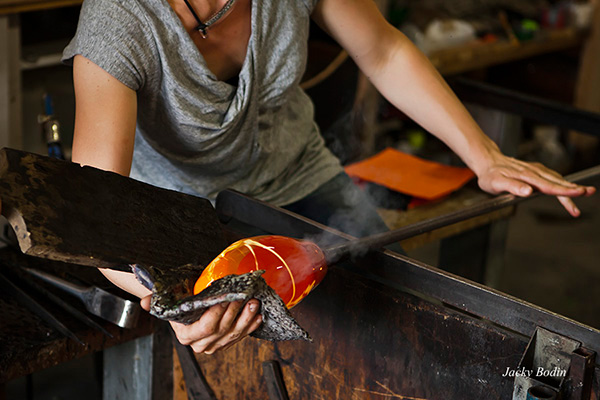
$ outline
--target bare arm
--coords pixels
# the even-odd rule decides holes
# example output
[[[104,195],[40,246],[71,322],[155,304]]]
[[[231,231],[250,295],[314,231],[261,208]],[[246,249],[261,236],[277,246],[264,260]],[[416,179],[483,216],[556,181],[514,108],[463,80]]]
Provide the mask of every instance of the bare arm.
[[[135,92],[127,87],[95,64],[83,57],[78,55],[74,60],[73,70],[76,99],[76,106],[75,127],[72,158],[73,162],[91,166],[128,176],[130,171],[135,134],[137,101]],[[101,269],[102,273],[117,286],[141,298],[148,295],[149,291],[138,282],[132,274],[128,273],[105,269]]]
[[[137,94],[95,64],[81,56],[76,56],[74,62],[74,79],[76,102],[75,130],[73,148],[73,161],[82,164],[118,173],[125,176],[129,175],[132,161],[137,113]],[[181,343],[192,346],[195,352],[205,352],[210,354],[222,348],[229,347],[259,327],[262,321],[258,309],[258,301],[251,299],[243,309],[240,302],[214,306],[207,310],[200,319],[191,325],[171,324]],[[105,269],[101,269],[102,273],[117,286],[141,298],[141,304],[148,311],[150,303],[150,291],[140,284],[131,273]]]
[[[133,152],[136,122],[137,104],[136,93],[113,77],[95,64],[79,55],[74,58],[74,81],[76,100],[75,130],[73,148],[73,161],[128,176],[130,171]]]
[[[501,154],[497,146],[481,130],[464,107],[429,61],[405,36],[385,21],[372,0],[320,0],[312,17],[342,45],[369,79],[390,102],[443,141],[477,174],[481,188],[492,193],[508,192],[521,196],[528,196],[534,188],[548,194],[557,195],[565,208],[574,216],[580,215],[570,196],[588,195],[594,193],[594,188],[575,185],[565,181],[556,173],[538,164],[527,163],[507,157]]]

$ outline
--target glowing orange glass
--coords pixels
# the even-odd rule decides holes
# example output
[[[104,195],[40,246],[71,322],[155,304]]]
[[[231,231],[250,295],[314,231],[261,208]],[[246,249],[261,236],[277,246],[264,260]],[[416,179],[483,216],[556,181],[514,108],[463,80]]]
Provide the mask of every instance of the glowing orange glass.
[[[319,284],[326,274],[327,268],[324,255],[321,249],[314,243],[285,237],[271,235],[273,236],[259,236],[238,241],[232,244],[207,266],[194,286],[194,294],[197,294],[210,285],[214,281],[228,275],[235,274],[242,274],[257,270],[265,270],[263,277],[268,285],[281,297],[288,308],[295,306],[315,287]]]

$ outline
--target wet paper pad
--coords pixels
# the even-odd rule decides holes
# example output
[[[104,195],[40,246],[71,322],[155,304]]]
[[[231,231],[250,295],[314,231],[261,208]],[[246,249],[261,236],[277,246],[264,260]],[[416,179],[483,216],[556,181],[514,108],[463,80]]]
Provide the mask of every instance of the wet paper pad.
[[[250,335],[257,338],[274,341],[296,340],[300,339],[312,341],[309,335],[293,318],[282,300],[262,277],[263,270],[255,271],[240,275],[230,275],[215,281],[207,288],[196,295],[190,295],[190,279],[199,276],[201,269],[195,269],[190,266],[182,267],[182,279],[171,280],[164,276],[157,276],[160,272],[152,268],[144,268],[135,264],[132,269],[138,280],[152,292],[150,313],[159,318],[188,325],[198,320],[209,307],[226,302],[240,301],[244,303],[255,297],[260,303],[260,311],[263,321],[260,327]]]

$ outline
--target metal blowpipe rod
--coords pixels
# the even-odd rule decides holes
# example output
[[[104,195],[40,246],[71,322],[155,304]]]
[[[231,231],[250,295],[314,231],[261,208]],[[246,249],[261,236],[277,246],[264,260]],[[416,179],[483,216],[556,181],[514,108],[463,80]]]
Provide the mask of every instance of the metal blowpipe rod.
[[[328,266],[350,257],[364,254],[369,250],[378,249],[386,245],[421,234],[481,215],[509,206],[515,205],[521,202],[538,197],[543,193],[535,192],[527,197],[520,197],[509,194],[500,195],[470,207],[409,225],[395,230],[372,235],[362,238],[330,246],[323,249]],[[600,176],[600,165],[566,176],[565,179],[574,183],[585,183]]]

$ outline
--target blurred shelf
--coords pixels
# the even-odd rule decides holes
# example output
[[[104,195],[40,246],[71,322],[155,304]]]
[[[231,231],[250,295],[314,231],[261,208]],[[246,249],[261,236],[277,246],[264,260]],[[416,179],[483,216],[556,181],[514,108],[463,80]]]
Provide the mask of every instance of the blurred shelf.
[[[547,53],[570,49],[583,45],[590,31],[567,28],[562,30],[542,31],[535,39],[514,43],[507,41],[501,41],[493,43],[478,43],[436,51],[427,56],[442,75],[453,75],[484,68]]]
[[[69,42],[70,38],[58,40],[46,41],[34,44],[27,45],[22,46],[20,67],[22,71],[30,70],[34,69],[61,65],[62,52]]]

